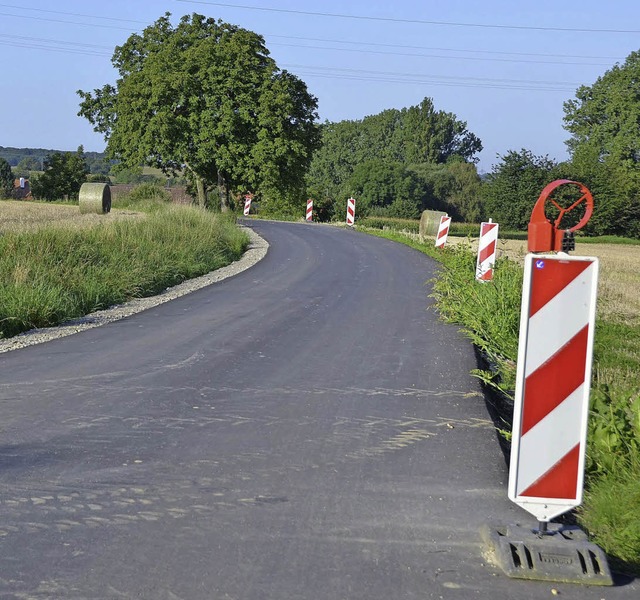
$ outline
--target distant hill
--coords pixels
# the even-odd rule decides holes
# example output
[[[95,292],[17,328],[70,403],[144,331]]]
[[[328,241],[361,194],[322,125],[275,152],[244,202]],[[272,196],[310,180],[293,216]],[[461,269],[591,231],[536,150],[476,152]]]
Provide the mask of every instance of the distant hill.
[[[11,167],[16,167],[23,159],[28,158],[34,159],[42,166],[44,160],[47,156],[57,152],[68,152],[68,151],[38,148],[24,148],[6,147],[0,146],[0,157],[5,159]],[[91,173],[105,173],[109,171],[105,158],[105,153],[93,152],[85,152],[86,159],[90,169]]]

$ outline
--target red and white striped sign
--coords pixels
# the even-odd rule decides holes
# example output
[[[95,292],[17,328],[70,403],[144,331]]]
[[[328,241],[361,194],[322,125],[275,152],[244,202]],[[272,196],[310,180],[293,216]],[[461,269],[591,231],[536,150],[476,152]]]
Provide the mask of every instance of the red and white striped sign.
[[[307,202],[306,217],[306,221],[310,223],[313,219],[313,199],[308,199]]]
[[[481,223],[480,235],[476,271],[476,280],[484,282],[493,280],[493,269],[495,264],[498,233],[498,224],[490,221]]]
[[[245,196],[244,212],[244,216],[248,216],[249,215],[252,199],[250,195]]]
[[[582,503],[583,475],[591,374],[598,268],[598,259],[554,254],[550,256],[528,254],[525,259],[525,265],[517,372],[509,487],[509,498],[544,523]]]
[[[440,248],[444,248],[447,238],[451,221],[451,217],[445,215],[441,217],[439,228],[437,234],[435,243],[435,247]]]
[[[355,200],[352,196],[348,200],[347,209],[347,213],[346,222],[348,226],[353,226],[355,221]]]

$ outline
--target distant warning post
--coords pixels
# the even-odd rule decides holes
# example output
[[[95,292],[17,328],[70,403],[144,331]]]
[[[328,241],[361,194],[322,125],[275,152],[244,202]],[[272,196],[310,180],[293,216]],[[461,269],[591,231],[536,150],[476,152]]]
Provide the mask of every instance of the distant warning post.
[[[565,252],[572,248],[572,233],[587,222],[592,210],[591,195],[582,184],[560,179],[544,189],[534,209],[530,226],[529,248],[534,252],[560,252],[556,254],[528,254],[525,259],[509,485],[509,498],[537,518],[543,531],[550,520],[580,505],[582,501],[584,468],[599,265],[596,257],[571,257]],[[570,199],[568,209],[551,198],[551,192],[566,184],[578,186],[581,196],[579,200]],[[583,215],[576,227],[560,230],[561,216],[586,202]],[[555,223],[546,219],[544,210],[547,203],[555,207],[553,214],[561,213]]]
[[[438,229],[436,236],[435,245],[436,248],[444,248],[447,240],[451,223],[451,217],[445,215],[441,217]]]
[[[489,222],[482,222],[480,232],[478,252],[476,267],[476,280],[483,282],[487,282],[493,280],[493,273],[496,259],[496,255],[499,225],[490,219]]]
[[[313,220],[313,198],[312,200],[311,198],[307,200],[306,217],[306,222],[312,222]]]
[[[347,208],[346,225],[353,227],[355,222],[355,205],[356,203],[354,197],[349,197],[347,204]]]
[[[247,194],[244,198],[244,204],[243,215],[247,217],[250,213],[250,212],[252,201],[253,196],[251,194]]]

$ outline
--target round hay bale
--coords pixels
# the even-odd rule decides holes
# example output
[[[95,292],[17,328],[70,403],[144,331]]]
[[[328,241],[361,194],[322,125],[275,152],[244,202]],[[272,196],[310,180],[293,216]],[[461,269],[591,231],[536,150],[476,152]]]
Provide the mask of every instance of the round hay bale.
[[[444,212],[432,210],[424,210],[421,215],[419,229],[419,235],[421,240],[426,236],[435,236],[437,233],[441,217],[447,214]]]
[[[106,214],[110,212],[111,208],[111,195],[109,185],[104,183],[87,183],[81,185],[79,196],[79,206],[81,214]]]

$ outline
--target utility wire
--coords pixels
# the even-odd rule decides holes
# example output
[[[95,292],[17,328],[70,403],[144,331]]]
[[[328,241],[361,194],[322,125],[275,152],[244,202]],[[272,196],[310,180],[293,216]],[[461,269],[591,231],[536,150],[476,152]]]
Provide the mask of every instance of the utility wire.
[[[306,36],[291,36],[271,34],[264,34],[264,38],[272,38],[319,42],[328,43],[338,43],[347,45],[366,46],[433,51],[485,54],[490,54],[552,58],[566,58],[592,60],[624,60],[625,57],[597,56],[556,54],[540,53],[531,53],[489,50],[431,47],[411,45],[395,44],[389,44],[374,42],[357,41],[341,39],[314,38]]]
[[[112,48],[108,46],[72,41],[61,40],[46,38],[42,38],[26,36],[16,36],[0,33],[0,38],[6,38],[18,43],[26,41],[33,42],[41,42],[53,44],[58,44],[62,45],[83,47],[86,48],[110,51]]]
[[[344,19],[429,25],[456,27],[500,29],[515,30],[546,31],[588,33],[635,34],[639,34],[640,30],[612,29],[555,27],[541,26],[508,25],[426,20],[388,17],[379,17],[367,15],[354,15],[339,13],[332,13],[296,10],[271,7],[262,7],[197,0],[175,0],[182,3],[217,6],[222,7],[259,11],[311,16],[315,16]]]
[[[556,58],[594,60],[623,60],[623,57],[571,55],[563,55],[536,53],[513,52],[482,50],[475,49],[471,50],[451,48],[437,48],[411,45],[393,44],[346,40],[318,38],[314,38],[302,36],[291,36],[271,34],[263,37],[327,43],[337,43],[347,45],[380,47],[432,51],[455,52],[471,54],[487,54],[521,56],[528,56],[544,58]],[[147,21],[143,21],[83,13],[77,13],[44,9],[38,9],[10,4],[0,3],[0,7],[17,9],[40,13],[44,13],[71,16],[84,18],[147,25]],[[19,15],[4,13],[0,13],[4,16],[18,18],[40,20],[85,26],[107,27],[104,25],[83,23],[24,15]],[[120,29],[130,31],[129,28],[111,26],[107,28]],[[604,64],[593,64],[590,66],[609,66]],[[589,63],[565,63],[560,64],[584,64],[589,65]],[[400,54],[402,56],[412,56]]]
[[[499,78],[466,77],[438,75],[439,76],[413,73],[406,73],[394,71],[384,71],[331,67],[315,66],[295,64],[284,64],[281,66],[289,68],[314,69],[329,71],[334,71],[348,73],[356,73],[370,75],[379,75],[403,77],[433,77],[445,80],[465,80],[480,82],[512,83],[517,84],[526,84],[576,87],[580,85],[579,83],[551,81],[545,80],[527,80]]]
[[[140,24],[147,25],[148,23],[144,21],[133,20],[115,17],[102,16],[53,10],[27,7],[23,6],[0,3],[0,7],[5,8],[15,9],[28,11],[61,15],[104,20],[119,22]]]
[[[533,64],[565,65],[572,66],[591,66],[606,67],[610,64],[561,61],[529,60],[517,59],[464,56],[448,56],[429,54],[423,54],[399,52],[388,52],[380,50],[371,50],[351,48],[341,48],[321,46],[290,44],[278,42],[274,42],[270,45],[288,47],[292,47],[300,49],[331,50],[345,52],[382,55],[425,58],[430,58],[454,60],[465,60]]]

